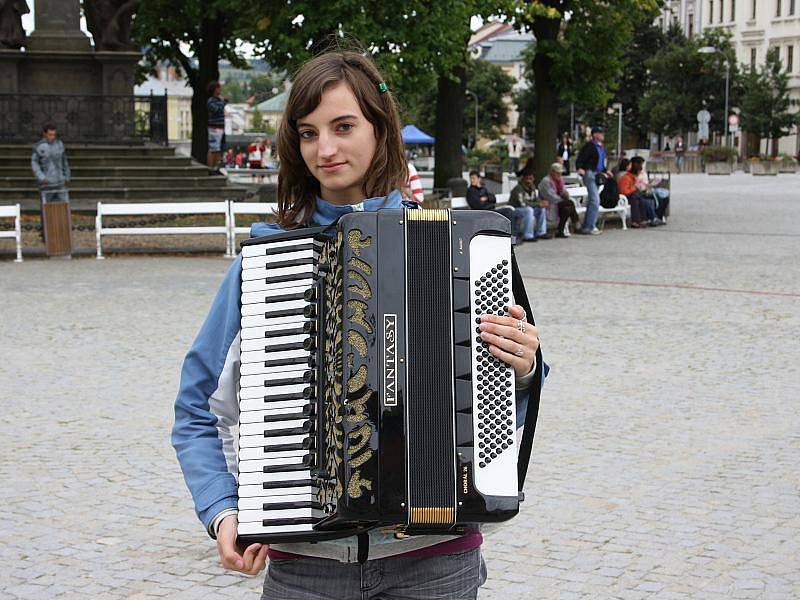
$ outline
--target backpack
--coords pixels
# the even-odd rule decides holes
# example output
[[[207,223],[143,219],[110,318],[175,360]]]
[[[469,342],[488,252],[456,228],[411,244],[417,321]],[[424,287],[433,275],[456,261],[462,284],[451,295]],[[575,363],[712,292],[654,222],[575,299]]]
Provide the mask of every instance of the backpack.
[[[619,195],[617,183],[614,178],[606,178],[604,187],[600,195],[600,205],[604,208],[608,208],[608,209],[617,207],[619,200]]]

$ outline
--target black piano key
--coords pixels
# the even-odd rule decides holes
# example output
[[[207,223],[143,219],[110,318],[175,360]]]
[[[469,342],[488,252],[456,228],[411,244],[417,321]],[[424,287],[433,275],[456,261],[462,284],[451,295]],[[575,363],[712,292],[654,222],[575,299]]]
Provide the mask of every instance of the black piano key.
[[[318,502],[308,501],[301,501],[297,502],[286,502],[264,503],[261,510],[271,510],[294,509],[301,509],[308,508],[321,510],[321,506]]]
[[[296,525],[313,524],[317,523],[320,519],[311,517],[305,517],[301,518],[295,518],[273,519],[264,519],[261,524],[266,527],[269,526],[277,526]]]
[[[271,318],[291,316],[297,316],[304,315],[305,309],[307,307],[301,307],[297,308],[287,309],[271,311],[267,311],[263,314],[265,318]]]
[[[264,399],[265,402],[273,402],[287,400],[292,400],[309,399],[305,391],[304,392],[300,392],[281,394],[269,396],[265,396]]]
[[[281,337],[285,336],[294,335],[308,334],[310,332],[306,330],[305,325],[300,327],[293,327],[291,328],[273,331],[265,331],[264,336],[266,338]]]
[[[281,465],[267,466],[263,467],[263,473],[295,472],[296,471],[307,471],[311,468],[308,464],[302,463],[301,464],[289,465]]]
[[[278,295],[270,296],[266,301],[267,303],[282,302],[286,301],[303,300],[305,299],[305,292],[298,292],[287,294],[280,294],[278,291]]]
[[[264,446],[263,448],[265,452],[273,452],[297,450],[302,450],[311,449],[315,446],[313,436],[305,439],[302,443],[282,444],[277,444]]]
[[[285,358],[269,360],[265,361],[264,364],[265,367],[278,366],[285,366],[297,364],[302,364],[304,365],[308,363],[309,357],[302,357]]]
[[[301,419],[309,417],[313,412],[313,406],[310,404],[303,408],[302,412],[296,412],[281,414],[276,414],[264,416],[264,422],[277,422],[281,421]]]
[[[289,480],[285,481],[265,482],[262,483],[262,489],[273,489],[291,487],[304,487],[316,485],[316,482],[310,478],[303,478],[305,479]]]
[[[310,242],[296,245],[290,245],[270,247],[268,246],[265,250],[265,254],[269,256],[280,254],[290,253],[314,249],[315,245],[311,240]]]
[[[303,426],[299,427],[281,429],[269,430],[264,432],[264,438],[292,435],[303,435],[309,433],[311,429],[311,421],[307,421]]]
[[[299,266],[310,264],[314,264],[317,260],[313,258],[299,258],[287,260],[269,262],[267,266],[268,269],[273,269],[290,267]]]
[[[264,280],[265,283],[278,283],[309,279],[313,278],[313,274],[305,272],[298,273],[279,275],[268,276]]]
[[[307,383],[307,381],[303,375],[299,375],[301,376],[282,378],[284,379],[268,379],[264,381],[264,387],[278,387],[286,385],[298,384]]]

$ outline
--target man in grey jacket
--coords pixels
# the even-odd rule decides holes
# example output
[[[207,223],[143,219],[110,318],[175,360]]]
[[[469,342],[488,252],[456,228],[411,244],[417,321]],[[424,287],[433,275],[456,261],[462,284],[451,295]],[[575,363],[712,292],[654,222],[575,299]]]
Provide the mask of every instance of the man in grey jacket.
[[[70,170],[63,143],[57,137],[56,127],[50,123],[43,125],[42,132],[43,137],[34,146],[31,159],[31,167],[39,185],[42,203],[54,201],[69,201],[68,192],[66,186],[70,179]]]

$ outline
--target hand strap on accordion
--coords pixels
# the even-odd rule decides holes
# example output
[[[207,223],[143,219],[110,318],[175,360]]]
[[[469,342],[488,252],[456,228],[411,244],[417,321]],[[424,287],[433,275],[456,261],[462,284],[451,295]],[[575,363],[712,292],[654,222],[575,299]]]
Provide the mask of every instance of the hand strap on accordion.
[[[536,365],[535,374],[528,389],[529,394],[527,408],[518,456],[518,489],[522,493],[531,456],[534,436],[539,409],[544,363],[542,356],[541,347],[536,352]],[[512,248],[512,287],[515,303],[520,305],[525,309],[529,322],[535,326],[534,316],[517,263],[516,257]]]

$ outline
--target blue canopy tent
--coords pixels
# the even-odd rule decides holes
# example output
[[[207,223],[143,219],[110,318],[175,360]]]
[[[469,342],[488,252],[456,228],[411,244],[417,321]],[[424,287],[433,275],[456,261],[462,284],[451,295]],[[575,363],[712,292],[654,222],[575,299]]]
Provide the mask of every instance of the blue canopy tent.
[[[402,128],[402,139],[405,144],[435,144],[435,139],[417,128],[415,125],[408,125]]]

